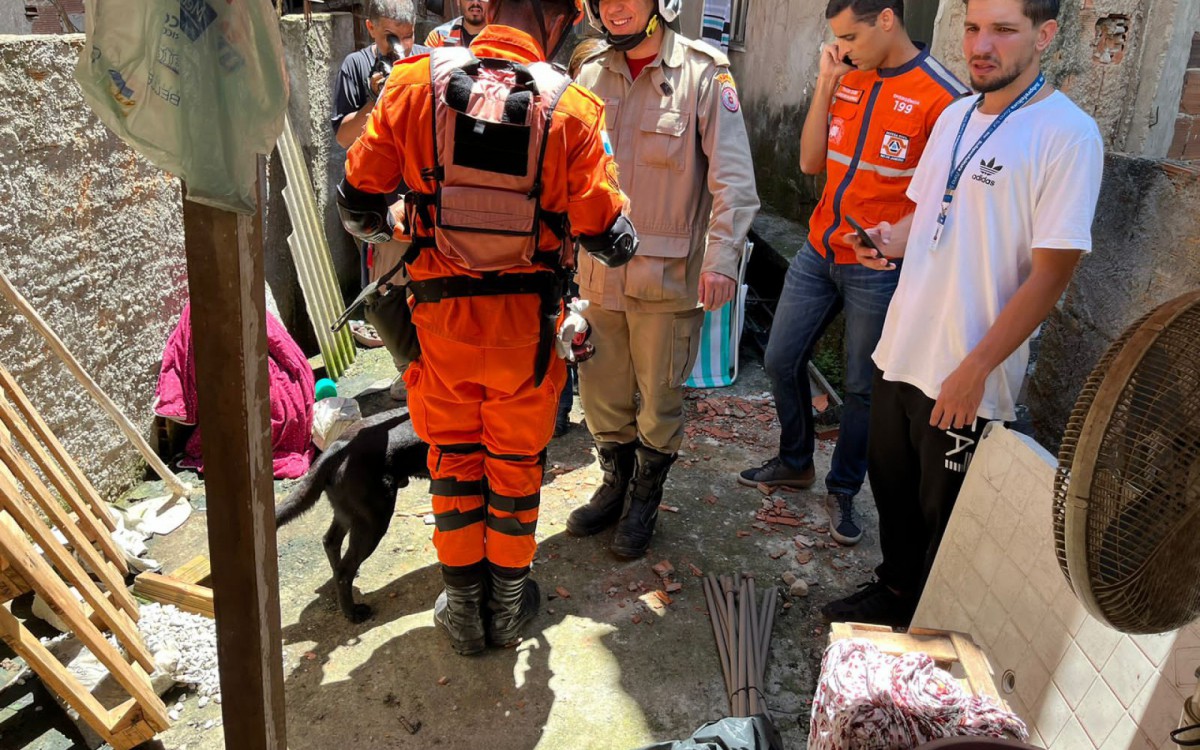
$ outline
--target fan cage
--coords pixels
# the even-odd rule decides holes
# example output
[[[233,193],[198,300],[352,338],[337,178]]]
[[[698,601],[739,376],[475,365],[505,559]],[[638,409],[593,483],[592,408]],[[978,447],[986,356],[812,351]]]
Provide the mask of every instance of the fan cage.
[[[1199,291],[1171,301],[1139,319],[1113,343],[1087,379],[1068,422],[1060,450],[1053,497],[1054,542],[1060,568],[1089,612],[1118,630],[1131,633],[1160,633],[1180,628],[1200,616],[1200,295]]]

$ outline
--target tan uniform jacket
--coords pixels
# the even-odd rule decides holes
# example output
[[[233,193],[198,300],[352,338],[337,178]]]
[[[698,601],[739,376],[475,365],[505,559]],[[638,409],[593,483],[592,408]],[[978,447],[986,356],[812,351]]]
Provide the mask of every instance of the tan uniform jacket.
[[[699,274],[712,271],[736,279],[738,256],[759,204],[749,146],[739,100],[726,56],[709,45],[666,31],[659,57],[648,65],[636,82],[631,82],[624,52],[609,49],[583,64],[577,81],[604,100],[606,127],[620,173],[620,182],[630,198],[630,217],[642,242],[636,256],[625,266],[611,270],[580,253],[578,279],[583,297],[610,310],[677,312],[697,307]]]

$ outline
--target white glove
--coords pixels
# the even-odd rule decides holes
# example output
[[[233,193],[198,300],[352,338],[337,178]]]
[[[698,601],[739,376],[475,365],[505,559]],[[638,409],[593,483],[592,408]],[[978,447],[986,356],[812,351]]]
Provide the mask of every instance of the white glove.
[[[574,299],[566,305],[566,314],[559,328],[555,343],[556,352],[559,357],[573,363],[577,361],[576,352],[576,347],[583,344],[589,334],[589,324],[582,314],[588,308],[589,302],[585,300]]]

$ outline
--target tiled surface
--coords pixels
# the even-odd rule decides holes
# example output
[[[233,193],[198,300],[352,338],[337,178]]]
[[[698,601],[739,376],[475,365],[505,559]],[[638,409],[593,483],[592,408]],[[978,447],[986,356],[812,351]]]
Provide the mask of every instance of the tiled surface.
[[[1054,750],[1165,750],[1173,747],[1168,734],[1178,723],[1184,699],[1195,687],[1194,671],[1200,664],[1200,622],[1173,634],[1158,636],[1126,636],[1089,617],[1073,595],[1055,560],[1050,511],[1055,459],[1032,440],[996,425],[981,443],[962,490],[913,625],[969,632],[989,656],[997,680],[1007,669],[1016,673],[1015,691],[1005,697],[1030,726],[1032,743]]]

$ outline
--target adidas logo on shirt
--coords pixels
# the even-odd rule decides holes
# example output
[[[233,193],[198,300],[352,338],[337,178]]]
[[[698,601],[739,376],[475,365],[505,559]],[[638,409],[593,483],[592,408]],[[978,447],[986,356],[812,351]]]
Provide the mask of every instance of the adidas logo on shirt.
[[[980,174],[973,174],[972,179],[983,183],[989,186],[995,186],[995,181],[989,178],[993,177],[1003,169],[1003,166],[995,163],[995,156],[989,160],[985,161],[981,159],[979,165]]]

